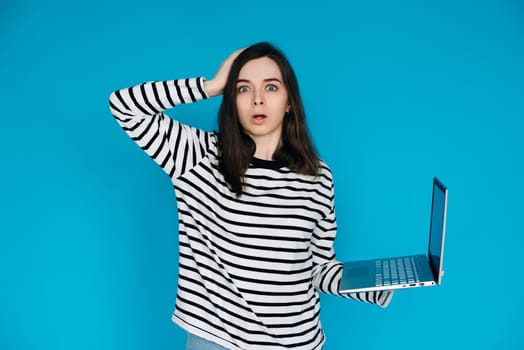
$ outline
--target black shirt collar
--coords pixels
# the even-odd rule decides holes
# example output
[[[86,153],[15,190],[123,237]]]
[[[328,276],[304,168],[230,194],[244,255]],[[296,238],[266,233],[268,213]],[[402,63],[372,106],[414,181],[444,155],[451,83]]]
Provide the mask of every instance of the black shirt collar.
[[[272,169],[277,170],[286,166],[285,162],[278,160],[267,160],[261,159],[254,157],[252,157],[250,165],[250,167],[255,168],[259,168]]]

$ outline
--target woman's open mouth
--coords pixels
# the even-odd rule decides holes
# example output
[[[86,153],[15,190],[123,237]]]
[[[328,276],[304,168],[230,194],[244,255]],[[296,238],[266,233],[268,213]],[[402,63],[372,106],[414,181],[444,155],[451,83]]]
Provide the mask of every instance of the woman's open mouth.
[[[256,114],[258,115],[253,115],[252,119],[255,124],[259,125],[263,123],[267,117],[266,115],[262,114]]]

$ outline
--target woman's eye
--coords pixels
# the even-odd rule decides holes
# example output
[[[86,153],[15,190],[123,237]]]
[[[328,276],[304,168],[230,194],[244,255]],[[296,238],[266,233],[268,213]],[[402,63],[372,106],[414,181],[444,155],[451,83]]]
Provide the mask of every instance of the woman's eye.
[[[268,90],[266,91],[277,91],[277,86],[272,84],[268,85],[267,85],[266,89]]]
[[[249,91],[249,87],[247,86],[241,86],[238,88],[238,92],[242,93],[247,92]]]

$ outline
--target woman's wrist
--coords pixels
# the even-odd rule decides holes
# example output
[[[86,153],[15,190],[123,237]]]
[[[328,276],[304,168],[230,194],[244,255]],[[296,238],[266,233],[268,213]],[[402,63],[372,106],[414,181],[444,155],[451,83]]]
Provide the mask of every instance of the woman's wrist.
[[[204,89],[209,97],[213,97],[222,94],[222,91],[223,87],[218,85],[217,83],[214,79],[210,80],[206,80],[204,79],[203,83]]]

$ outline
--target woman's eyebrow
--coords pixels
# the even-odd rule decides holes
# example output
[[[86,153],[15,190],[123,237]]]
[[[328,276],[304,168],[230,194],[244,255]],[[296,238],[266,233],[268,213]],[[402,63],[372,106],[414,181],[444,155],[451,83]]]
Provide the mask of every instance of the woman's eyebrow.
[[[262,80],[265,82],[275,81],[277,82],[282,83],[280,79],[276,78],[267,78]],[[247,79],[239,79],[235,82],[238,83],[251,83],[251,81]]]

